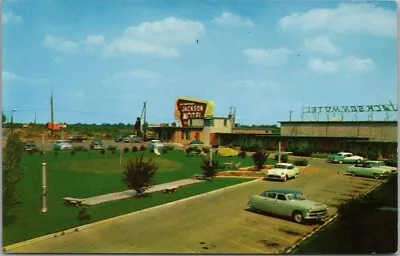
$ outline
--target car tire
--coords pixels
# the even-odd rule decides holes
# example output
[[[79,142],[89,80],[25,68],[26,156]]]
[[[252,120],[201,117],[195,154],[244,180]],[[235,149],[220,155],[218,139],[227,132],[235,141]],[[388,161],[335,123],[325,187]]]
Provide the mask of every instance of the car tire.
[[[355,164],[356,163],[357,164],[361,162],[361,160],[360,159],[356,160]]]
[[[341,160],[337,163],[342,164],[343,164],[343,161]]]
[[[356,176],[355,172],[351,172],[351,174],[353,177]]]
[[[288,178],[287,174],[286,177],[285,175],[282,181],[285,182],[286,182]]]
[[[374,179],[379,179],[379,174],[374,173],[373,176]]]
[[[293,221],[299,224],[303,223],[304,219],[303,221],[303,216],[301,212],[299,211],[294,211],[292,215]]]

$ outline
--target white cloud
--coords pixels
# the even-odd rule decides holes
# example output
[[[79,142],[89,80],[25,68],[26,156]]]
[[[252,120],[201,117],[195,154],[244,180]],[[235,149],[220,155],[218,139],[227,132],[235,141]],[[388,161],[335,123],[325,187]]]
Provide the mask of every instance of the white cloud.
[[[396,13],[394,10],[388,10],[368,3],[363,3],[361,4],[340,4],[336,9],[312,9],[306,12],[300,13],[293,13],[280,19],[278,23],[283,30],[316,31],[327,31],[344,34],[368,34],[377,36],[396,37],[397,26]]]
[[[5,82],[11,82],[15,81],[22,80],[22,78],[14,73],[5,71],[3,69],[2,74],[2,80]]]
[[[289,49],[285,48],[271,49],[254,48],[252,49],[246,49],[244,50],[244,54],[247,58],[249,62],[253,63],[257,63],[270,65],[274,65],[278,66],[283,65],[288,62],[290,54],[291,56],[292,51]]]
[[[308,66],[312,71],[319,72],[328,73],[332,73],[336,72],[338,68],[338,64],[334,62],[330,61],[324,61],[318,58],[314,58],[316,59],[312,59],[308,62]]]
[[[22,82],[26,84],[33,85],[40,85],[47,84],[49,80],[45,79],[37,78],[32,78],[22,77],[12,72],[7,72],[9,71],[2,70],[2,80],[4,84],[6,84],[16,82]]]
[[[2,15],[2,23],[21,22],[22,22],[22,20],[21,16],[15,15],[10,11]]]
[[[59,51],[66,52],[73,52],[77,50],[78,46],[78,44],[72,41],[64,40],[63,40],[51,35],[46,35],[43,41],[43,44],[48,47]]]
[[[137,26],[131,26],[126,29],[121,37],[117,38],[106,47],[104,53],[107,56],[127,53],[149,55],[157,56],[165,58],[172,58],[180,56],[178,49],[179,46],[194,44],[199,39],[203,37],[205,32],[205,28],[203,24],[199,22],[188,20],[183,20],[172,17],[151,23],[147,22],[142,23]]]
[[[91,35],[87,36],[85,40],[81,42],[87,45],[101,45],[105,43],[105,39],[104,35],[100,34],[98,35]]]
[[[353,56],[351,56],[347,58],[342,60],[343,64],[344,65],[351,69],[355,71],[360,71],[374,69],[375,67],[375,65],[372,59],[368,58],[369,59],[363,59],[357,58]]]
[[[335,47],[329,39],[329,38],[323,36],[319,36],[321,37],[318,37],[313,40],[305,40],[304,45],[307,51],[314,52],[318,52],[330,54],[336,54],[340,52],[339,48]]]
[[[335,73],[341,69],[345,71],[362,71],[374,69],[375,65],[372,59],[368,58],[369,59],[363,59],[352,56],[345,58],[335,61],[323,61],[322,59],[316,58],[312,59],[308,62],[308,66],[311,70],[315,72],[326,73]]]
[[[219,17],[216,17],[212,20],[217,24],[223,26],[233,26],[250,27],[254,27],[255,25],[250,19],[246,19],[238,15],[236,15],[232,13],[227,12],[223,12]]]
[[[115,74],[105,81],[107,83],[124,80],[140,79],[145,80],[154,80],[159,78],[159,75],[151,71],[142,69],[135,69],[130,71],[120,72]]]

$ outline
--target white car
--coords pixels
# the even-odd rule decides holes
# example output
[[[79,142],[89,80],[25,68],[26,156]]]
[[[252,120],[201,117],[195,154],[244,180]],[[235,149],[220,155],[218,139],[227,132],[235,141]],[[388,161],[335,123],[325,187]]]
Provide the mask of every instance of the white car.
[[[73,146],[66,140],[57,140],[54,144],[54,150],[72,150],[73,148]]]
[[[151,153],[156,147],[158,148],[162,148],[164,147],[164,143],[163,143],[159,140],[152,140],[149,142],[149,146]]]
[[[288,179],[293,178],[297,178],[300,173],[300,169],[292,164],[290,163],[279,163],[275,164],[274,168],[269,170],[266,176],[267,179],[276,180],[280,180],[285,182]]]
[[[327,161],[329,162],[342,164],[343,163],[358,163],[363,161],[365,159],[362,157],[349,152],[337,152],[339,153],[329,155]]]

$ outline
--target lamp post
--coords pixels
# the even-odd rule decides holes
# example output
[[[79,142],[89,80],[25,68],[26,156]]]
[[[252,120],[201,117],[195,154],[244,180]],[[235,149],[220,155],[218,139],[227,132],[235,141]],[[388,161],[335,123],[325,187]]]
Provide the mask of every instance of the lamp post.
[[[47,204],[47,185],[46,168],[46,163],[42,163],[42,205],[41,212],[46,212],[48,211]]]
[[[17,109],[13,109],[11,112],[11,123],[10,121],[11,127],[11,135],[13,132],[13,115],[15,111],[16,113]]]

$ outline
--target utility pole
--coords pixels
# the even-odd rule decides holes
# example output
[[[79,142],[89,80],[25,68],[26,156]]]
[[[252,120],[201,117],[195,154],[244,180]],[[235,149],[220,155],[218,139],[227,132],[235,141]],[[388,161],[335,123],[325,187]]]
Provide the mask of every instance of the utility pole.
[[[145,142],[147,137],[146,130],[146,106],[147,102],[144,102],[144,105],[143,109],[144,113],[143,128],[143,139]]]
[[[53,139],[54,122],[53,107],[53,90],[51,90],[51,97],[50,101],[51,107],[51,123],[50,127],[51,133],[51,138]]]
[[[289,121],[292,121],[292,115],[293,111],[291,110],[288,112],[290,113],[289,117]]]
[[[11,113],[11,122],[10,120],[11,126],[11,134],[13,134],[13,125],[14,127],[13,122],[13,116],[14,112],[18,111],[15,109],[13,109]]]

